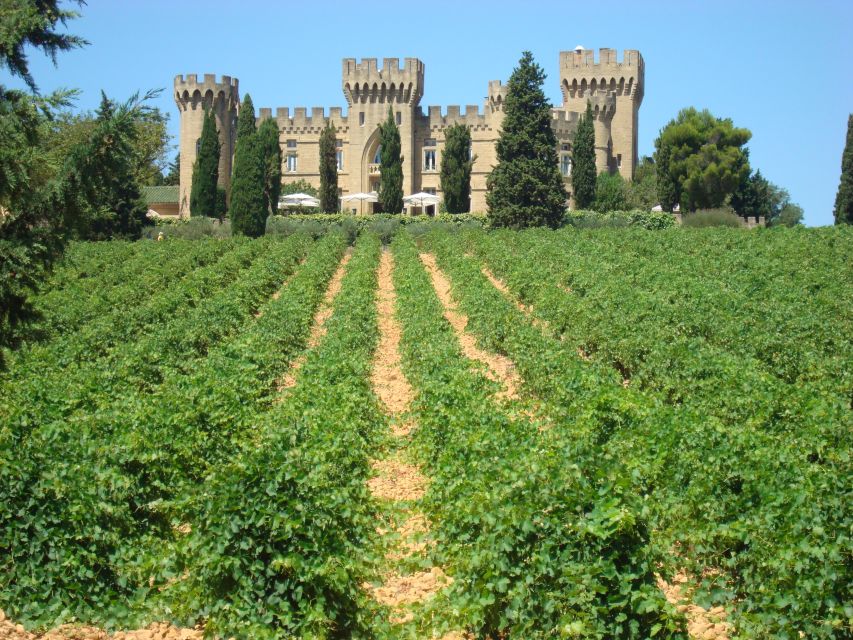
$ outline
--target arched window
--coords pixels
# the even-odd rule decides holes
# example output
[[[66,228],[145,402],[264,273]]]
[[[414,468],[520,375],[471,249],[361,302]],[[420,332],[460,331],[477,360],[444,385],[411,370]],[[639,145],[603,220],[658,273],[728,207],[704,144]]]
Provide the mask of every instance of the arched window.
[[[381,162],[381,145],[378,145],[373,159],[373,163],[376,164],[380,164]]]

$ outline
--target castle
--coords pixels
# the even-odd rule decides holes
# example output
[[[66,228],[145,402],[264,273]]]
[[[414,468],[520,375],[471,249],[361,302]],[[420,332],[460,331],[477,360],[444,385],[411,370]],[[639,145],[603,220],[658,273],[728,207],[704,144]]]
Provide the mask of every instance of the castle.
[[[424,62],[415,58],[406,58],[401,66],[398,58],[384,58],[381,68],[373,57],[359,61],[347,57],[342,63],[342,89],[348,108],[345,116],[341,107],[313,107],[310,112],[304,107],[276,109],[275,117],[280,133],[283,184],[303,179],[319,187],[319,135],[329,121],[336,127],[339,195],[377,190],[379,182],[378,125],[386,119],[390,105],[400,131],[403,163],[404,195],[422,191],[441,194],[439,172],[446,128],[457,122],[470,127],[474,160],[471,182],[471,211],[486,211],[486,178],[497,161],[495,145],[500,132],[507,87],[498,80],[488,82],[488,92],[482,114],[478,105],[448,106],[444,114],[439,106],[429,106],[425,113],[420,104],[424,88]],[[597,170],[619,171],[624,178],[632,179],[637,160],[637,121],[644,88],[644,61],[638,50],[626,50],[620,63],[614,49],[601,48],[596,62],[593,51],[579,47],[559,53],[562,105],[552,110],[552,125],[558,141],[558,155],[567,190],[571,193],[571,147],[579,116],[590,102],[594,113]],[[192,173],[206,108],[214,111],[222,145],[219,168],[220,184],[229,190],[236,135],[236,119],[240,104],[237,78],[205,74],[202,81],[194,74],[174,78],[174,97],[180,113],[180,216],[188,216]],[[259,121],[274,117],[270,108],[260,108]]]

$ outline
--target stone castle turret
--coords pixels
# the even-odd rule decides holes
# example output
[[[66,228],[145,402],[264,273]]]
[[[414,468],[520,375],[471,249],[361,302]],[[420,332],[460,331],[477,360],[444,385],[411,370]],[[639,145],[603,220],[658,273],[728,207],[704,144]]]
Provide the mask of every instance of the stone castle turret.
[[[632,179],[638,155],[637,146],[638,112],[643,99],[644,85],[644,61],[638,50],[624,50],[623,62],[618,62],[616,49],[600,48],[597,63],[593,51],[579,47],[574,50],[560,52],[560,76],[564,111],[584,113],[588,100],[592,105],[595,121],[596,145],[596,163],[599,171],[604,169],[617,170],[627,179]]]
[[[182,217],[189,216],[190,195],[193,165],[196,158],[205,114],[207,110],[212,108],[214,112],[221,145],[219,167],[219,182],[226,190],[230,188],[231,171],[236,135],[236,120],[239,104],[238,80],[224,75],[218,83],[214,74],[205,74],[203,81],[199,81],[196,73],[185,76],[179,75],[174,78],[174,98],[180,114],[180,183],[179,210]]]

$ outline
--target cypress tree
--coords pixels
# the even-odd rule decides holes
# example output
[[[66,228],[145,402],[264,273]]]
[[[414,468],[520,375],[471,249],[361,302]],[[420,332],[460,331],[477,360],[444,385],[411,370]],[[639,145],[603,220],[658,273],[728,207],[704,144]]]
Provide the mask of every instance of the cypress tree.
[[[237,123],[237,141],[242,137],[246,137],[256,132],[256,122],[253,104],[250,94],[246,93],[244,97],[238,114]]]
[[[262,149],[265,169],[264,186],[264,195],[265,209],[268,215],[275,215],[278,210],[278,202],[281,189],[281,169],[282,157],[279,136],[279,129],[275,120],[268,118],[261,123],[257,133]]]
[[[385,122],[379,126],[381,151],[380,156],[380,177],[379,200],[382,210],[387,213],[400,213],[403,208],[403,192],[402,187],[403,181],[400,133],[389,105],[388,116]]]
[[[492,225],[518,229],[533,226],[558,226],[564,214],[567,196],[559,169],[556,137],[551,126],[551,107],[541,88],[545,78],[544,71],[534,62],[531,52],[524,52],[518,66],[509,79],[501,134],[496,146],[498,163],[488,178],[487,193],[488,214]]]
[[[595,137],[592,108],[588,101],[586,112],[580,118],[574,139],[573,147],[572,187],[574,193],[575,205],[578,209],[587,209],[593,206],[596,198],[596,185],[597,175],[595,159]]]
[[[265,199],[266,166],[263,141],[255,130],[254,113],[250,97],[247,95],[244,99],[238,118],[236,147],[231,191],[230,216],[232,223],[232,233],[256,238],[264,233],[267,214],[267,203]]]
[[[842,158],[842,166],[840,182],[835,202],[834,213],[836,224],[853,224],[853,113],[848,117],[848,123],[846,143]]]
[[[336,129],[330,121],[321,134],[319,145],[320,164],[319,168],[320,178],[320,207],[322,212],[330,213],[338,211],[338,178],[336,148]]]
[[[471,173],[475,158],[470,158],[471,140],[470,128],[458,122],[445,131],[445,144],[443,152],[440,173],[441,186],[447,211],[452,214],[469,212],[470,207],[470,183]]]
[[[193,166],[193,175],[190,202],[190,211],[192,216],[214,216],[216,209],[217,185],[219,173],[220,143],[213,110],[208,110],[205,115],[197,158]]]

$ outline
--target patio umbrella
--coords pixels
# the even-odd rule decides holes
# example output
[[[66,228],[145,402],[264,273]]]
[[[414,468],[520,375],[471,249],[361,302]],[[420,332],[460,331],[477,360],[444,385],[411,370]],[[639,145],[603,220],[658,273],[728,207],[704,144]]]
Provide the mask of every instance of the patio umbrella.
[[[359,193],[349,194],[340,198],[342,203],[348,203],[357,201],[361,203],[366,202],[378,202],[378,197],[376,192],[365,193],[361,192]],[[361,208],[363,214],[363,205],[362,203]]]
[[[440,197],[437,195],[424,192],[420,192],[404,197],[403,200],[404,204],[412,206],[422,207],[436,205],[440,202]]]
[[[284,195],[279,198],[279,208],[290,206],[319,207],[320,205],[319,201],[316,197],[303,193],[296,193]]]

